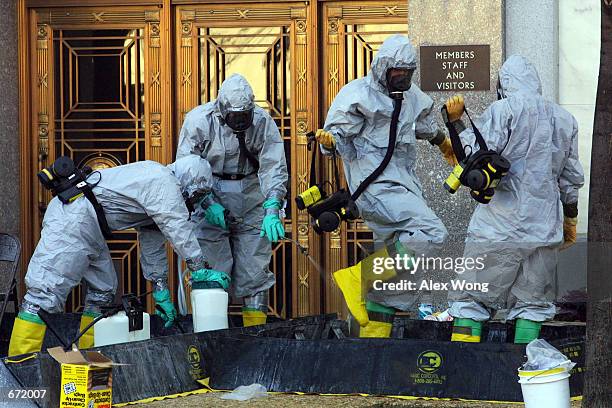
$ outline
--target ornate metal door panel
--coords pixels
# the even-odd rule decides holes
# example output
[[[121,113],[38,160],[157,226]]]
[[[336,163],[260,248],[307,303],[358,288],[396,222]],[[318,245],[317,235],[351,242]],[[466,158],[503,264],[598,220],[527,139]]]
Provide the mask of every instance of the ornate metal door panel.
[[[219,3],[215,4],[182,6],[176,9],[176,75],[177,109],[176,135],[180,129],[185,114],[194,107],[216,98],[220,83],[233,73],[241,73],[253,87],[257,103],[269,112],[278,125],[285,144],[286,157],[290,172],[289,192],[287,202],[285,227],[288,235],[297,240],[317,259],[318,255],[318,242],[308,227],[308,218],[303,214],[298,214],[293,204],[296,191],[302,191],[306,188],[308,164],[305,135],[317,119],[312,113],[312,85],[307,74],[310,49],[308,45],[312,35],[309,29],[309,9],[306,2]],[[284,242],[274,246],[271,268],[277,278],[277,284],[270,297],[269,313],[280,318],[319,313],[320,291],[320,275],[291,243]],[[231,310],[238,312],[235,304]]]
[[[407,30],[407,4],[402,1],[253,1],[218,0],[191,5],[187,0],[163,0],[165,7],[147,6],[44,8],[29,9],[30,113],[29,133],[24,151],[30,158],[24,182],[24,252],[30,254],[39,235],[42,216],[50,195],[40,187],[34,175],[61,154],[70,155],[77,163],[102,168],[147,159],[167,162],[172,159],[176,139],[185,113],[197,105],[215,98],[221,82],[234,71],[245,75],[254,88],[257,102],[273,116],[283,136],[290,176],[286,226],[288,234],[306,248],[315,262],[323,262],[325,271],[333,271],[357,261],[363,253],[362,246],[371,241],[371,233],[359,221],[321,240],[309,227],[307,213],[297,211],[293,204],[295,195],[307,188],[310,156],[306,148],[306,133],[320,125],[328,107],[341,86],[353,79],[365,75],[376,49],[388,34]],[[270,314],[288,317],[343,310],[344,305],[330,274],[323,275],[290,243],[275,245],[272,266],[278,284],[271,295]],[[110,245],[124,291],[142,293],[147,289],[140,272],[138,248],[135,231],[116,233]],[[79,309],[81,294],[77,289],[68,301],[69,309]],[[175,18],[171,42],[168,29],[171,18]],[[175,62],[171,79],[170,62],[172,53]],[[324,167],[328,178],[332,170]]]
[[[168,137],[168,117],[169,105],[165,104],[167,64],[163,62],[162,43],[162,9],[155,7],[126,7],[98,8],[81,7],[68,9],[31,9],[30,18],[35,40],[31,42],[32,82],[37,85],[32,87],[32,148],[38,154],[31,171],[37,208],[31,210],[32,234],[37,240],[42,217],[50,196],[35,180],[34,174],[61,155],[70,156],[78,165],[87,164],[96,169],[105,168],[150,159],[165,163],[171,158],[171,141]],[[139,254],[135,231],[116,232],[109,244],[119,278],[121,292],[145,293],[147,286],[140,273]],[[80,309],[81,293],[78,287],[67,301],[67,310]]]
[[[408,5],[406,1],[339,1],[323,3],[323,21],[319,24],[324,27],[324,48],[322,88],[323,122],[328,108],[341,87],[352,80],[367,75],[373,56],[386,37],[396,33],[406,33],[408,17]],[[325,246],[328,250],[325,255],[325,270],[334,271],[353,264],[362,259],[365,252],[364,245],[372,242],[372,234],[361,220],[343,225],[340,229],[325,238]],[[331,274],[327,274],[325,284],[325,312],[345,311],[345,307],[340,293],[332,279]],[[329,180],[333,177],[332,170],[328,164],[326,171]]]

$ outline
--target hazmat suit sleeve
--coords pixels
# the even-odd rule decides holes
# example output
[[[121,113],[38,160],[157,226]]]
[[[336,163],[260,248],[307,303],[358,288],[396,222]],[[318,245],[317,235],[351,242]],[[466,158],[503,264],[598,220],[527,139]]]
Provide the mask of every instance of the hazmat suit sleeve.
[[[195,154],[200,155],[202,151],[203,145],[206,141],[206,138],[201,131],[198,131],[197,120],[197,111],[199,111],[199,107],[187,113],[180,131],[176,157],[177,160],[190,154]]]
[[[573,204],[578,202],[578,190],[584,185],[584,176],[583,169],[578,156],[578,126],[576,121],[573,117],[573,127],[571,137],[571,142],[570,147],[567,153],[565,165],[562,170],[559,179],[560,199],[563,204]]]
[[[168,263],[165,243],[166,239],[159,229],[154,226],[138,227],[138,237],[140,248],[140,261],[143,271],[143,276],[150,281],[155,281],[159,279],[166,279],[168,275]]]
[[[474,119],[474,123],[481,133],[486,143],[488,148],[496,151],[501,154],[508,142],[511,132],[512,112],[506,101],[503,99],[493,103],[484,111],[480,117]],[[476,142],[474,131],[468,122],[466,129],[460,135],[462,142],[465,146],[469,145],[474,153],[480,148]],[[466,147],[468,154],[470,148]]]
[[[413,84],[410,89],[409,92],[414,101],[413,106],[415,113],[415,134],[417,139],[429,141],[437,136],[439,128],[436,119],[436,114],[433,100],[416,86]]]
[[[171,244],[180,257],[186,260],[188,267],[193,270],[204,268],[204,257],[201,251],[193,225],[189,221],[189,214],[184,201],[178,181],[172,177],[168,177],[168,179],[163,181],[164,185],[147,197],[147,202],[145,208],[148,214],[159,228],[161,232]],[[149,239],[152,246],[156,241],[154,238],[145,236],[145,239]],[[155,259],[158,255],[156,257],[150,256],[150,259]]]
[[[333,135],[335,142],[335,148],[344,161],[353,161],[356,157],[356,151],[353,142],[354,138],[360,134],[365,123],[365,117],[360,113],[358,102],[353,102],[354,97],[352,89],[352,82],[341,89],[328,111],[326,120],[324,126],[324,130],[329,132]],[[323,154],[330,155],[333,151],[320,147]]]
[[[285,156],[284,144],[277,127],[273,119],[269,115],[265,114],[261,129],[257,129],[264,137],[263,144],[258,157],[259,165],[258,177],[262,191],[266,199],[274,198],[281,202],[283,201],[287,193],[287,188],[288,174]]]

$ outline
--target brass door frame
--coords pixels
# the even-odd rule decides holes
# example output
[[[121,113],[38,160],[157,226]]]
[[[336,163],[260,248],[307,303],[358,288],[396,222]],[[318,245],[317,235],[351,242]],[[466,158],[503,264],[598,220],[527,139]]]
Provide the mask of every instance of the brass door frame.
[[[29,259],[39,238],[41,221],[40,209],[45,207],[52,195],[42,188],[36,178],[36,172],[50,164],[50,158],[55,157],[55,119],[53,30],[142,29],[144,33],[144,99],[144,134],[145,158],[165,163],[172,159],[172,147],[169,136],[172,123],[171,113],[170,82],[170,65],[168,55],[169,9],[156,6],[127,6],[110,8],[102,6],[27,8],[28,0],[20,0],[18,11],[19,32],[28,34],[20,37],[20,118],[21,166],[23,185],[21,192],[21,232],[23,244],[22,268],[21,277],[25,276]],[[175,275],[171,273],[169,279],[172,285]]]
[[[175,10],[175,61],[176,119],[175,134],[178,134],[184,115],[199,103],[199,63],[197,33],[199,27],[207,27],[248,26],[252,25],[276,27],[282,24],[291,26],[290,32],[291,78],[292,82],[290,103],[292,140],[291,147],[292,167],[291,192],[305,191],[308,178],[308,157],[306,133],[316,125],[317,118],[311,107],[315,105],[313,73],[308,71],[308,66],[312,64],[315,39],[312,15],[312,3],[301,1],[249,2],[234,2],[222,1],[177,6]],[[292,261],[291,314],[283,317],[301,316],[320,313],[321,290],[319,273],[293,245],[291,251]],[[308,216],[292,206],[291,224],[286,226],[293,231],[293,236],[316,260],[320,259],[319,239],[308,225]]]

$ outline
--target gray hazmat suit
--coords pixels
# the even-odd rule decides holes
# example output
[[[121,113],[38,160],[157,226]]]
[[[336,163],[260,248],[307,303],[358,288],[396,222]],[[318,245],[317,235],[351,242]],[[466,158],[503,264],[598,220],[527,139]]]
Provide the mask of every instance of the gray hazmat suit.
[[[357,203],[362,218],[374,234],[375,241],[389,245],[397,240],[417,255],[428,255],[440,248],[447,235],[447,230],[435,213],[429,208],[422,194],[421,184],[416,175],[417,139],[430,140],[437,136],[439,132],[435,117],[433,100],[412,83],[409,90],[404,92],[395,148],[392,158],[384,171],[358,198]],[[407,36],[393,35],[385,40],[372,62],[370,70],[366,77],[354,80],[343,87],[334,100],[327,114],[324,129],[332,134],[344,166],[344,172],[350,191],[354,192],[362,181],[378,167],[387,151],[393,104],[387,88],[386,73],[391,68],[416,69],[416,52]],[[385,291],[381,292],[370,292],[367,299],[403,310],[409,310],[417,299],[412,293]]]
[[[100,181],[92,190],[103,209],[110,229],[115,231],[137,228],[140,245],[141,264],[144,276],[149,281],[167,280],[168,270],[165,247],[166,239],[170,242],[177,253],[187,261],[190,270],[204,269],[205,261],[197,241],[195,230],[189,220],[189,215],[182,193],[189,196],[196,192],[210,191],[212,178],[210,165],[198,156],[190,155],[167,166],[151,161],[138,162],[99,171]],[[40,240],[30,261],[25,280],[27,287],[24,304],[34,308],[33,313],[39,307],[50,313],[63,311],[66,299],[72,288],[83,281],[87,284],[86,307],[112,303],[117,286],[117,277],[108,247],[99,226],[94,208],[87,198],[82,197],[69,204],[64,204],[56,197],[51,200],[45,214]],[[94,173],[88,179],[88,183],[96,183],[98,175]]]
[[[265,110],[255,104],[252,88],[243,76],[235,74],[225,80],[221,86],[216,100],[197,107],[187,113],[180,134],[176,158],[192,153],[201,155],[211,164],[214,178],[213,188],[214,200],[228,210],[230,215],[245,223],[231,223],[228,230],[206,222],[202,208],[195,212],[192,219],[197,225],[198,237],[202,250],[206,255],[211,268],[228,273],[232,278],[232,289],[234,296],[249,298],[267,291],[276,281],[270,269],[271,245],[267,238],[259,236],[264,214],[262,206],[265,199],[275,198],[282,203],[287,192],[286,185],[288,177],[284,145],[275,122]],[[259,161],[258,172],[240,150],[238,139],[233,130],[225,123],[224,118],[229,110],[243,110],[254,108],[253,123],[245,132],[246,147]],[[263,297],[257,302],[266,304],[247,305],[256,308],[267,308],[267,301]],[[223,180],[236,174],[240,180]]]
[[[511,167],[507,175],[500,182],[490,203],[478,205],[470,221],[464,257],[484,257],[484,268],[470,268],[456,279],[488,284],[488,292],[478,290],[449,292],[451,307],[450,312],[453,316],[481,321],[489,319],[489,311],[509,308],[508,320],[517,318],[539,321],[551,319],[555,316],[554,295],[554,282],[558,248],[563,239],[563,204],[577,204],[579,188],[584,184],[583,170],[578,158],[578,131],[576,119],[560,106],[541,97],[541,84],[535,68],[522,56],[510,56],[499,71],[500,86],[506,98],[493,102],[474,123],[482,134],[489,149],[493,149],[510,161]],[[478,148],[472,128],[460,133],[463,145],[469,144],[475,152]]]

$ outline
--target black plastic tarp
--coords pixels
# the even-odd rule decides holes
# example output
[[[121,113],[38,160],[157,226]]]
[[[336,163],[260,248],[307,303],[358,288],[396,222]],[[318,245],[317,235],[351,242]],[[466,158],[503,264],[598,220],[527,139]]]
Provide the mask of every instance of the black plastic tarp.
[[[100,351],[121,365],[113,368],[113,404],[192,391],[202,387],[196,380],[209,378],[212,388],[228,390],[253,383],[260,383],[271,391],[316,393],[390,395],[506,401],[523,401],[516,370],[525,360],[525,347],[505,342],[511,339],[512,326],[496,323],[486,324],[483,337],[492,341],[479,344],[453,343],[446,341],[450,335],[450,323],[433,322],[396,318],[392,339],[349,339],[347,323],[336,319],[332,314],[271,323],[261,326],[231,329],[212,332],[164,335],[158,322],[154,322],[154,338],[146,341],[99,347]],[[59,398],[59,365],[45,352],[34,358],[18,363],[7,363],[8,368],[22,386],[49,388],[51,397],[41,406],[55,407]],[[583,358],[584,325],[545,325],[541,335],[563,351],[577,364],[570,379],[572,396],[581,395]]]

